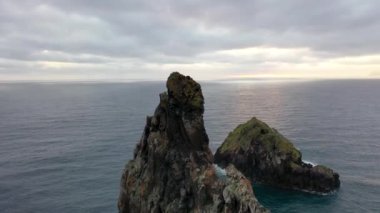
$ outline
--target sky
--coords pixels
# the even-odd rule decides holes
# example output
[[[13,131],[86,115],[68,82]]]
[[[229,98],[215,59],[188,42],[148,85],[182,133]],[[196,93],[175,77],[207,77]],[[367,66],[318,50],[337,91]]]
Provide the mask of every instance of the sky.
[[[150,0],[44,0],[0,0],[0,80],[52,81],[90,80],[120,81],[129,80],[164,80],[172,71],[178,71],[200,80],[268,78],[380,78],[380,2],[376,0],[251,0]]]

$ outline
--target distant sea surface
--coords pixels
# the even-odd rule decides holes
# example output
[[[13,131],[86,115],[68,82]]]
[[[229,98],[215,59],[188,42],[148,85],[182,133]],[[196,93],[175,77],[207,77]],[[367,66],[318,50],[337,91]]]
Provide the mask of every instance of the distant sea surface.
[[[165,90],[163,82],[140,83],[0,83],[0,212],[10,213],[59,212],[65,213],[82,212],[117,212],[117,201],[121,174],[124,166],[132,156],[134,148],[142,133],[146,116],[152,114],[159,101],[159,93]],[[230,131],[253,116],[263,120],[286,136],[302,151],[303,159],[314,163],[327,165],[339,172],[341,179],[341,188],[337,193],[326,196],[312,195],[301,192],[277,189],[260,185],[255,186],[255,193],[261,203],[274,212],[380,212],[380,80],[327,80],[325,81],[282,81],[202,83],[205,100],[205,113],[204,117],[211,148],[214,152]]]

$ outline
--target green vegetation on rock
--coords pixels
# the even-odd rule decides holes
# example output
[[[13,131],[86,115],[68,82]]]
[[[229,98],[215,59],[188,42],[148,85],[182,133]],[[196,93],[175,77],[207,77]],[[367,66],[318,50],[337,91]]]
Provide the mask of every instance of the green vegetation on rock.
[[[277,152],[291,155],[293,160],[297,160],[301,158],[300,152],[295,148],[291,142],[278,132],[274,129],[270,128],[267,124],[261,121],[254,117],[254,118],[243,124],[241,124],[231,132],[229,134],[220,148],[220,152],[223,153],[227,151],[235,152],[241,149],[245,151],[250,148],[252,143],[259,143],[268,151],[276,150]]]
[[[192,109],[200,110],[203,111],[204,100],[201,89],[201,86],[189,76],[184,76],[177,72],[173,72],[169,77],[167,81],[167,86],[169,93],[170,94],[181,104],[189,107]]]
[[[251,180],[285,188],[288,188],[325,193],[330,192],[338,188],[340,184],[339,175],[329,168],[321,165],[313,166],[302,162],[301,156],[301,152],[294,147],[292,143],[275,129],[270,127],[265,123],[253,117],[252,119],[234,129],[228,136],[223,143],[218,149],[214,156],[215,162],[222,168],[232,164]]]

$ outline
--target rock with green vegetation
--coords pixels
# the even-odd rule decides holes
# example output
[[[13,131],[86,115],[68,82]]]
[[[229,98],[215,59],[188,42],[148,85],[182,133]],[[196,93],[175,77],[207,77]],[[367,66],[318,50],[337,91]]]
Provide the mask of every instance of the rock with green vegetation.
[[[217,164],[221,167],[225,167],[231,163],[240,171],[254,182],[260,182],[266,184],[287,188],[295,189],[313,192],[326,193],[336,190],[340,186],[339,175],[331,169],[321,165],[315,166],[303,162],[301,152],[295,148],[293,144],[276,130],[270,127],[265,123],[255,118],[251,118],[247,123],[241,124],[230,133],[223,143],[218,149],[214,157]]]
[[[159,103],[152,117],[148,117],[142,137],[135,150],[133,159],[128,162],[123,172],[121,183],[121,187],[118,204],[119,212],[123,213],[132,212],[150,212],[154,213],[167,212],[179,213],[184,212],[248,212],[269,212],[259,204],[254,195],[251,183],[232,164],[222,171],[218,173],[213,162],[213,156],[208,145],[209,140],[205,130],[203,121],[204,101],[200,85],[189,77],[176,73],[172,73],[167,82],[168,91],[161,94]]]
[[[188,76],[185,76],[177,72],[173,72],[169,77],[166,84],[169,94],[172,98],[173,102],[172,104],[176,104],[177,107],[181,107],[184,113],[192,112],[191,113],[197,112],[197,114],[203,114],[204,110],[204,100],[201,88],[199,84]]]

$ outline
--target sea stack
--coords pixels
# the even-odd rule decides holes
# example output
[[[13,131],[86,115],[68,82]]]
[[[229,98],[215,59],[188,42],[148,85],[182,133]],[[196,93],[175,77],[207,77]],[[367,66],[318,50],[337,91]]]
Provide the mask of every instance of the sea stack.
[[[315,166],[303,162],[301,152],[295,148],[293,144],[276,130],[254,117],[246,123],[240,125],[230,133],[221,146],[220,146],[215,154],[215,161],[222,169],[231,163],[247,177],[253,181],[280,187],[320,193],[328,193],[335,190],[340,186],[339,175],[330,168],[320,165]]]
[[[177,72],[173,72],[167,80],[167,92],[160,94],[160,101],[153,116],[146,118],[146,125],[141,138],[134,152],[134,158],[128,162],[123,172],[121,183],[121,187],[118,204],[119,212],[233,212],[268,212],[258,202],[255,197],[249,180],[231,165],[225,167],[225,174],[218,173],[213,162],[213,156],[208,145],[209,141],[205,129],[203,120],[204,100],[200,85],[188,76],[184,76]]]

